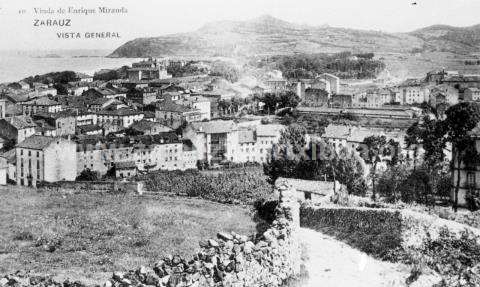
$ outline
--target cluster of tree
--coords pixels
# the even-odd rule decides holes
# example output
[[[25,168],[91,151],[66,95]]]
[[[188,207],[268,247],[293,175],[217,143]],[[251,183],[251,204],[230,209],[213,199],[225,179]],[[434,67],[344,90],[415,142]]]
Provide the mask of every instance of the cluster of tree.
[[[388,166],[393,167],[397,165],[399,161],[400,153],[400,148],[399,143],[391,139],[389,140],[383,135],[379,136],[369,136],[364,139],[362,144],[358,149],[362,158],[364,159],[366,163],[370,165],[370,176],[372,184],[372,199],[375,200],[376,198],[376,183],[378,171],[378,165],[383,162],[386,162]]]
[[[293,108],[297,107],[300,102],[300,99],[297,94],[291,91],[286,91],[279,93],[266,93],[261,96],[260,99],[264,104],[264,108],[269,114],[273,113],[279,109],[288,108]]]
[[[264,166],[264,172],[268,177],[270,183],[274,183],[276,179],[280,177],[305,179],[310,180],[322,180],[337,181],[346,186],[348,192],[352,194],[361,195],[365,194],[367,187],[367,183],[364,176],[366,167],[364,161],[352,150],[345,148],[337,151],[334,146],[321,140],[313,141],[307,144],[306,135],[306,130],[301,126],[293,124],[283,131],[278,144],[272,147],[272,152],[268,161]]]
[[[240,72],[238,68],[232,64],[222,61],[216,61],[212,63],[211,68],[209,75],[212,76],[218,76],[223,78],[233,83],[238,81],[238,80],[240,76]]]
[[[480,65],[480,60],[465,60],[464,64],[467,65]]]
[[[374,55],[373,53],[358,54],[354,55],[349,52],[344,52],[335,54],[306,54],[284,55],[271,56],[263,59],[255,64],[261,67],[269,67],[279,69],[286,78],[313,78],[322,73],[330,73],[338,76],[342,78],[349,78],[358,79],[375,78],[379,73],[385,69],[385,64],[381,61],[373,59]]]
[[[376,191],[386,196],[388,200],[395,201],[400,199],[408,201],[415,201],[423,203],[433,203],[436,196],[446,197],[451,186],[448,182],[449,176],[449,167],[445,155],[446,148],[450,145],[452,149],[452,162],[454,182],[454,200],[453,205],[455,210],[457,209],[461,175],[460,170],[455,168],[462,165],[473,169],[479,161],[479,157],[476,151],[475,144],[469,133],[480,121],[480,106],[476,103],[462,102],[447,109],[445,113],[446,117],[441,117],[436,109],[424,105],[424,114],[419,122],[414,123],[408,128],[405,140],[408,148],[413,149],[413,166],[397,165],[391,165],[387,171],[382,175]],[[477,209],[479,200],[472,195],[467,195],[472,209]],[[420,146],[423,151],[421,161],[417,162]],[[398,163],[403,163],[401,159]]]
[[[119,79],[124,79],[128,77],[128,72],[127,72],[129,68],[128,66],[123,66],[117,69],[102,70],[100,71],[95,73],[93,77],[94,80],[107,81],[109,81]]]
[[[35,82],[46,84],[66,84],[70,82],[78,80],[77,75],[75,72],[71,71],[62,71],[60,72],[53,72],[40,75],[31,76],[24,79],[23,81],[31,85]]]
[[[208,73],[208,69],[206,68],[195,65],[197,62],[193,61],[189,61],[183,66],[178,66],[168,67],[166,71],[174,77],[180,77],[191,76],[200,75]]]
[[[320,115],[304,114],[299,113],[295,110],[290,113],[282,117],[281,123],[287,126],[291,124],[296,123],[305,127],[309,134],[314,134],[321,135],[325,133],[325,129],[328,125],[332,123],[348,125],[354,125],[358,124],[359,120],[358,116],[354,115],[350,113],[341,113],[337,115],[329,116]]]

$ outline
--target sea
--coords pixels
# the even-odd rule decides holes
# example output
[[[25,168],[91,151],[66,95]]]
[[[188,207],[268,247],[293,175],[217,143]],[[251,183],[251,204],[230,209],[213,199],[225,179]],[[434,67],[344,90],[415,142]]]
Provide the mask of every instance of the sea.
[[[104,69],[109,69],[118,68],[125,65],[130,65],[134,62],[139,62],[140,58],[108,58],[107,56],[112,51],[106,50],[54,50],[50,51],[0,51],[0,83],[14,82],[19,81],[27,77],[44,74],[50,72],[63,71],[67,70],[71,71],[80,72],[92,75],[97,71]]]

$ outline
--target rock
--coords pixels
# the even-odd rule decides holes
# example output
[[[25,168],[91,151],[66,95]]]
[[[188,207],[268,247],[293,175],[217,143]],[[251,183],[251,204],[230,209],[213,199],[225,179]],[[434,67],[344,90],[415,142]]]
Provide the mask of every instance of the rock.
[[[170,265],[172,260],[173,260],[173,256],[170,254],[169,254],[165,256],[164,259],[165,263],[169,265]]]
[[[217,241],[213,239],[210,239],[208,240],[209,246],[214,247],[218,247],[219,245]]]
[[[107,280],[103,285],[103,287],[112,287],[113,285],[111,281],[109,280]]]
[[[1,278],[0,281],[0,286],[2,286],[2,287],[7,285],[9,281],[7,278]]]
[[[124,278],[125,274],[125,273],[119,271],[115,271],[113,274],[112,278],[116,281],[120,281],[119,282]]]
[[[180,256],[176,255],[174,256],[173,256],[172,260],[172,264],[175,265],[177,265],[181,263],[182,262],[182,258],[181,260]]]
[[[146,273],[145,284],[150,285],[157,286],[159,284],[160,280],[160,278],[154,273],[151,272],[147,274]]]
[[[142,275],[146,275],[148,272],[147,268],[144,266],[140,266],[142,267],[138,268],[137,273]]]
[[[252,252],[255,245],[251,241],[247,241],[246,243],[245,241],[245,244],[243,248],[243,251],[248,254]]]
[[[206,240],[203,240],[199,241],[199,246],[202,248],[206,248],[210,247],[209,242]]]
[[[268,246],[268,243],[264,241],[260,241],[256,244],[256,248],[260,249]]]
[[[236,239],[241,243],[244,243],[248,241],[248,236],[242,235],[236,235],[235,238]]]
[[[233,236],[231,234],[223,232],[219,232],[218,234],[217,232],[217,236],[220,240],[221,239],[225,241],[229,241],[233,240]]]

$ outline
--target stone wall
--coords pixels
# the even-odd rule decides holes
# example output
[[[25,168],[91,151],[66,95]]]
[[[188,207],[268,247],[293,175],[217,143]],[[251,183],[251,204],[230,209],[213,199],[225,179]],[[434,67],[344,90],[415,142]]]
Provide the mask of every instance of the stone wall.
[[[128,193],[135,193],[142,194],[144,191],[144,182],[116,181],[62,181],[60,182],[51,183],[43,182],[38,185],[39,188],[49,190],[67,192],[105,192]]]
[[[191,258],[187,259],[176,256],[167,256],[150,267],[142,267],[126,272],[114,272],[112,278],[104,283],[104,287],[153,286],[167,286],[171,287],[188,286],[234,286],[238,287],[267,286],[273,287],[280,286],[288,279],[293,278],[300,274],[300,248],[297,237],[300,217],[299,206],[294,189],[285,182],[281,182],[276,185],[279,196],[279,202],[276,212],[276,218],[269,229],[253,238],[233,233],[218,232],[216,239],[211,239],[200,242],[200,250]],[[6,276],[0,280],[0,286],[47,286],[80,287],[84,285],[80,282],[56,282],[49,277],[30,276],[19,273]]]

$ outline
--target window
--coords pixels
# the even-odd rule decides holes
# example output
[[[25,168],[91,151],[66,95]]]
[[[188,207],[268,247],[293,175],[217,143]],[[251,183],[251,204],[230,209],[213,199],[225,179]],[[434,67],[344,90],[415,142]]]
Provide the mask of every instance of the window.
[[[473,172],[468,172],[467,175],[467,181],[468,187],[473,188],[475,188],[476,184],[475,183],[475,173]]]
[[[306,192],[304,193],[305,195],[305,200],[311,200],[312,199],[312,195],[311,192]]]

